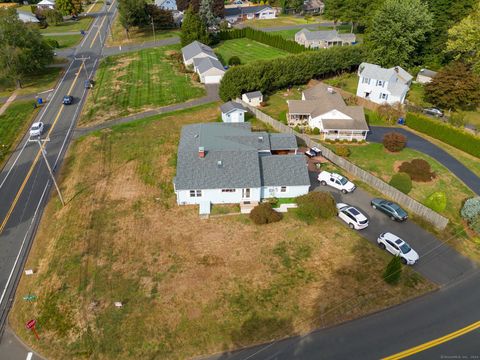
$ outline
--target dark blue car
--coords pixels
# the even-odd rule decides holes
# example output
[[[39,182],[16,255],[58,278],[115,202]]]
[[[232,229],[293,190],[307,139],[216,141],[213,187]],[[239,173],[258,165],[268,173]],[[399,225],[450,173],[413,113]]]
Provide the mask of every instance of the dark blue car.
[[[403,221],[407,220],[408,216],[407,212],[404,210],[397,204],[387,200],[378,198],[376,198],[371,201],[371,206],[375,209],[379,210],[387,215],[393,220],[399,221]]]

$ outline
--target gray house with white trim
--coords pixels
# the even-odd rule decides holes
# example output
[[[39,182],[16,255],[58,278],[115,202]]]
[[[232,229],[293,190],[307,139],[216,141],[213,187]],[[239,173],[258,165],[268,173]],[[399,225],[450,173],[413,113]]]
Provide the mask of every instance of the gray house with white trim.
[[[345,46],[354,44],[356,42],[356,38],[355,34],[349,33],[339,33],[335,30],[327,31],[311,31],[305,28],[295,34],[295,41],[299,44],[303,45],[308,48],[328,48],[334,46]]]
[[[174,179],[174,188],[178,205],[199,204],[204,214],[211,204],[244,203],[255,203],[267,198],[288,198],[300,196],[309,192],[310,182],[305,156],[296,154],[297,146],[296,138],[290,134],[272,134],[265,132],[252,132],[250,123],[204,123],[183,126],[178,149],[176,177]]]

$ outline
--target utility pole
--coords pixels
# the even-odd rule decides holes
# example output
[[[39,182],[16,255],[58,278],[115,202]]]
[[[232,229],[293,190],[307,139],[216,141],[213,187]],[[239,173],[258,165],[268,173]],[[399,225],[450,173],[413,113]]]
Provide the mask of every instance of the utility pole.
[[[63,207],[64,206],[65,206],[64,200],[53,173],[53,172],[49,163],[46,156],[46,153],[43,142],[46,142],[51,140],[48,138],[44,139],[40,139],[39,137],[36,139],[30,139],[27,141],[31,142],[35,142],[39,145],[40,151],[47,167],[51,178],[57,191],[59,197]]]
[[[151,20],[152,28],[153,30],[154,42],[156,41],[155,30],[153,18],[154,17],[150,16]]]
[[[105,11],[107,19],[107,26],[110,31],[110,33],[112,40],[114,40],[113,33],[111,26],[110,20],[109,16],[108,7],[106,3],[106,0],[105,3]],[[108,38],[108,35],[107,36]]]

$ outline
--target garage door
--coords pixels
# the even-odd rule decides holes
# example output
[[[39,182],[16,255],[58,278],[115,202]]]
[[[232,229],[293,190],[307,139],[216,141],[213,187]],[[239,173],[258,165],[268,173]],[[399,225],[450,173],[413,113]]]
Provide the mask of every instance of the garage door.
[[[217,75],[215,76],[205,76],[205,84],[216,84],[220,83],[222,77],[221,75]]]

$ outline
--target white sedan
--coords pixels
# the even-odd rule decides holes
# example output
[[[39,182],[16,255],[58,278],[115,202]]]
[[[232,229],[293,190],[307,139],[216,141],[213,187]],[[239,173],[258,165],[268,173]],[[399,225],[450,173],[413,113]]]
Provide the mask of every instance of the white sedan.
[[[44,124],[41,122],[36,122],[34,123],[33,123],[30,129],[30,136],[33,137],[41,136],[44,130]]]
[[[418,261],[419,257],[418,253],[409,246],[410,245],[397,236],[389,232],[387,232],[379,235],[377,242],[381,249],[385,249],[395,256],[399,256],[404,264],[413,265]]]
[[[339,218],[349,225],[350,228],[354,229],[359,230],[363,229],[367,227],[369,223],[367,218],[364,214],[354,207],[344,203],[338,203],[336,206],[338,210],[338,214]]]

